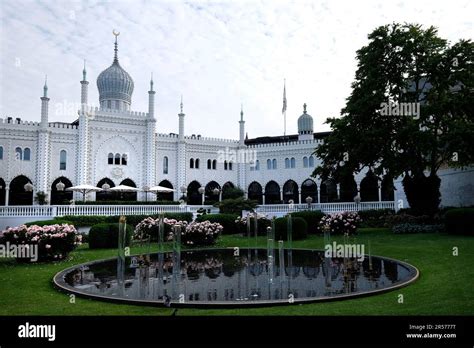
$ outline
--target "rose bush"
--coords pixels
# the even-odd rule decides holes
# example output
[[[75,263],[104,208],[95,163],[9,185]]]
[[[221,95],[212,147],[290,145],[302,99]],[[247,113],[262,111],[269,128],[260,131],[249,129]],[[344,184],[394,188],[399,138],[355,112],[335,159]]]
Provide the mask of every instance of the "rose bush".
[[[41,226],[34,225],[32,226],[21,225],[16,227],[12,227],[0,232],[0,244],[6,244],[8,241],[10,245],[19,245],[23,244],[30,245],[38,245],[38,260],[44,261],[49,260],[59,260],[65,258],[70,251],[74,250],[77,246],[81,244],[82,236],[78,234],[74,226],[69,224],[60,224]]]
[[[321,218],[320,225],[320,230],[328,229],[333,234],[351,235],[355,234],[357,228],[359,224],[362,220],[357,212],[343,212],[341,213],[330,214]]]
[[[223,226],[218,223],[212,223],[209,221],[205,221],[201,222],[193,222],[189,224],[185,224],[182,229],[181,236],[181,243],[188,246],[206,246],[213,245],[219,235],[223,230]]]

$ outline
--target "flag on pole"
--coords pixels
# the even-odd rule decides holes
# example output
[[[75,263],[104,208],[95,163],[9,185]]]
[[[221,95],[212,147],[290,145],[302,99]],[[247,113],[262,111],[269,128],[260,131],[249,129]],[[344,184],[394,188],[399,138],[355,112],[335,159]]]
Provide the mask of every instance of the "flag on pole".
[[[284,81],[283,101],[283,104],[282,113],[285,113],[287,109],[287,105],[286,92],[286,78]]]

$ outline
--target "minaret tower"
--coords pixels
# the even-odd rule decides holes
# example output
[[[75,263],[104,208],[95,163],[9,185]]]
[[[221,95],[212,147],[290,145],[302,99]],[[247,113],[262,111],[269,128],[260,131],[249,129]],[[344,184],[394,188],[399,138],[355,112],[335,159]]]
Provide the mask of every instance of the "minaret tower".
[[[37,167],[36,172],[36,184],[34,187],[34,192],[39,192],[41,191],[48,194],[48,201],[50,197],[50,188],[48,184],[50,177],[50,133],[48,127],[48,115],[49,99],[47,95],[48,90],[47,83],[47,78],[46,76],[43,91],[43,95],[41,98],[41,121],[38,133],[38,148],[36,160]]]
[[[177,153],[177,179],[178,187],[177,187],[175,199],[179,199],[182,196],[181,187],[187,187],[186,184],[186,144],[184,134],[184,121],[185,115],[183,111],[183,99],[181,95],[180,112],[178,115],[179,119],[179,129]]]
[[[81,80],[81,108],[79,111],[78,142],[77,154],[77,170],[76,185],[87,184],[91,184],[89,172],[90,165],[89,156],[90,145],[89,132],[89,124],[91,113],[88,106],[88,85],[86,67],[84,61],[83,76],[82,82]]]
[[[247,164],[247,153],[245,157],[239,153],[237,157],[239,159],[237,167],[238,167],[238,185],[242,190],[246,191],[246,184],[245,171]],[[239,152],[244,152],[246,147],[245,144],[245,122],[243,116],[244,115],[243,110],[243,106],[241,105],[240,117],[239,126]],[[244,162],[241,160],[246,159]]]
[[[143,181],[145,186],[150,187],[155,186],[156,174],[155,130],[156,128],[156,120],[154,116],[155,90],[154,92],[153,87],[153,75],[151,75],[149,95],[148,114],[146,120],[146,127],[145,150],[145,158],[144,179]],[[146,195],[150,194],[147,191],[145,194]]]

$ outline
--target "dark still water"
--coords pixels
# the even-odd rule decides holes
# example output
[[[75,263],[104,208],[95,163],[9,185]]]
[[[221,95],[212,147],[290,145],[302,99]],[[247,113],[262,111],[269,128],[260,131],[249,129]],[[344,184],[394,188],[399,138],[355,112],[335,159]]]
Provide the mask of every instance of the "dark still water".
[[[257,305],[276,303],[295,303],[328,299],[334,297],[344,297],[396,287],[416,278],[418,273],[415,268],[405,263],[366,255],[363,261],[353,258],[325,258],[323,251],[309,250],[284,250],[248,249],[211,249],[164,253],[127,257],[122,264],[115,259],[86,264],[62,272],[55,277],[56,285],[68,291],[90,296],[115,300],[135,301],[153,304],[168,305]]]

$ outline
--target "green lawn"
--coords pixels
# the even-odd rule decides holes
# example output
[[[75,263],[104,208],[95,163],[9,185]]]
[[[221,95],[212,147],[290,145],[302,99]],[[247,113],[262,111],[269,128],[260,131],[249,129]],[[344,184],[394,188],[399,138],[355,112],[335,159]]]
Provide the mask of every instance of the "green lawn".
[[[179,309],[176,315],[451,315],[474,315],[474,237],[437,234],[393,235],[388,229],[361,229],[355,241],[364,244],[370,238],[373,255],[380,255],[398,259],[412,264],[420,270],[421,276],[415,283],[406,287],[379,295],[340,301],[276,307],[241,309]],[[84,245],[71,254],[67,261],[45,264],[17,264],[13,259],[0,259],[0,315],[170,315],[174,309],[117,304],[78,298],[75,304],[69,303],[69,295],[56,291],[52,284],[52,278],[59,271],[67,267],[92,260],[116,256],[116,250],[90,250]],[[237,235],[221,236],[216,247],[247,246],[247,240]],[[319,236],[312,236],[306,240],[293,242],[294,248],[314,248],[323,249],[323,238]],[[258,241],[260,247],[266,247],[266,240],[262,236]],[[459,247],[459,256],[452,256],[452,247]],[[404,294],[404,304],[398,304],[398,294]],[[133,248],[132,253],[140,253],[140,248]]]

